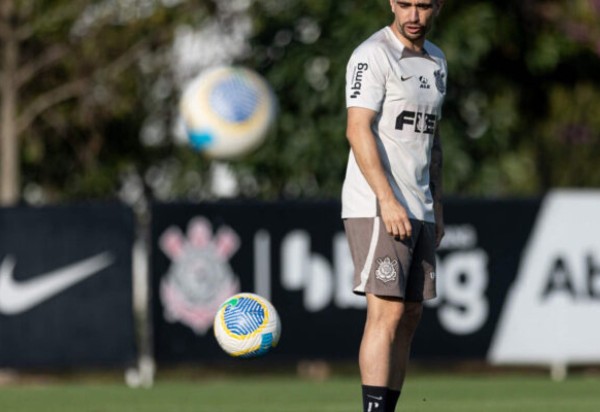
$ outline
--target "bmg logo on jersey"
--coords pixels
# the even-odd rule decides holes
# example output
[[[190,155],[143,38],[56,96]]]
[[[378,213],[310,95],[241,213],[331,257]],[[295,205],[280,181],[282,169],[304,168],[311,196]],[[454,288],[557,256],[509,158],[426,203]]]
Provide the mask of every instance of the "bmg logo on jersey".
[[[358,63],[355,67],[354,72],[351,83],[351,89],[353,92],[350,98],[356,98],[360,95],[360,91],[362,87],[362,82],[364,73],[368,70],[368,63]]]
[[[404,130],[404,126],[414,126],[414,132],[428,134],[433,134],[435,130],[436,124],[437,116],[434,114],[404,110],[397,116],[395,128],[397,130]]]

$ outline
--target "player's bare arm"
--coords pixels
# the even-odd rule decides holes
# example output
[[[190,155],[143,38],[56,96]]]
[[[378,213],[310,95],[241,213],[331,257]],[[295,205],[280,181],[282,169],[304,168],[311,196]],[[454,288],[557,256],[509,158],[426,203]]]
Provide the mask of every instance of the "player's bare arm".
[[[371,125],[377,113],[369,109],[351,106],[348,110],[347,131],[347,137],[351,146],[358,165],[360,169],[376,196],[379,203],[381,217],[388,233],[403,240],[410,237],[412,233],[412,229],[408,215],[405,209],[397,200],[384,172],[374,136],[371,130]]]
[[[436,128],[434,135],[433,143],[431,153],[431,159],[429,171],[430,173],[430,187],[434,203],[434,210],[436,229],[436,247],[438,247],[444,235],[443,205],[442,196],[443,198],[442,176],[443,154],[439,128]]]

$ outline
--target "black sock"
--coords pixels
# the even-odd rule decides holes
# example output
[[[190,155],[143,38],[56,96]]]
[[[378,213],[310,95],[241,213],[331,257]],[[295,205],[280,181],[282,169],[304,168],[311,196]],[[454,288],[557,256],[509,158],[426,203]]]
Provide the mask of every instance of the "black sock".
[[[387,389],[387,396],[386,407],[385,412],[394,412],[399,398],[400,396],[400,391],[391,389]]]
[[[363,409],[364,412],[387,412],[386,404],[388,393],[388,388],[382,387],[362,385]]]

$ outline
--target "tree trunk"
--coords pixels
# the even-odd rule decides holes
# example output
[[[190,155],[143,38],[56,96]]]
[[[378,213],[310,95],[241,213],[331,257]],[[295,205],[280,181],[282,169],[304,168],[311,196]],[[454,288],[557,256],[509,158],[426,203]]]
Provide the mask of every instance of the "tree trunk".
[[[18,42],[13,24],[14,0],[2,0],[2,6],[0,10],[0,19],[3,26],[2,39],[4,44],[2,58],[2,76],[0,80],[0,107],[0,138],[1,142],[0,149],[0,205],[11,205],[19,202],[20,192],[20,155],[19,144],[16,126],[17,118],[17,91],[16,78],[18,62]]]

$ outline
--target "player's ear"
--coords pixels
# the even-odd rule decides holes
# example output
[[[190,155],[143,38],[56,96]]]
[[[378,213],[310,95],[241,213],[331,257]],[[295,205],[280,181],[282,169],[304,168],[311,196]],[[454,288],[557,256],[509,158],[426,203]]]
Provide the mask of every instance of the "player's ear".
[[[394,5],[396,0],[389,0],[390,2],[390,7],[392,12],[394,12]]]

